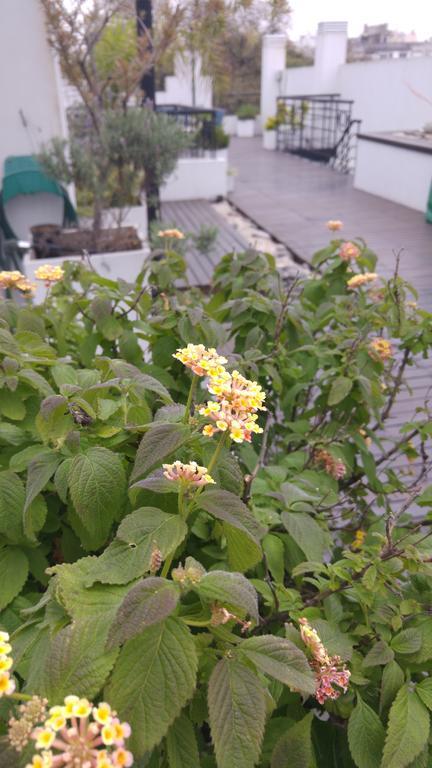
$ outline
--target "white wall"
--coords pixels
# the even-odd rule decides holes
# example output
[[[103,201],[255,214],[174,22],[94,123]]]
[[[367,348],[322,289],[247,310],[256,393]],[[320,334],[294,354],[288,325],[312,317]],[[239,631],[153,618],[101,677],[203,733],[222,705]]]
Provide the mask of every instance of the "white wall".
[[[381,143],[359,139],[358,143],[356,168],[354,182],[355,187],[362,190],[410,207],[425,213],[432,176],[432,155]]]
[[[156,92],[156,105],[173,104],[188,106],[193,106],[192,78],[192,66],[190,58],[177,56],[175,62],[175,75],[165,77],[164,90]],[[195,104],[197,107],[212,108],[212,83],[211,78],[202,74],[200,60],[197,56],[195,64]]]
[[[161,202],[198,199],[213,200],[221,196],[226,197],[228,190],[228,165],[227,154],[225,151],[214,156],[194,158],[179,158],[175,171],[168,177],[160,192]]]
[[[43,13],[39,0],[0,0],[0,96],[1,100],[0,121],[0,172],[2,176],[4,159],[10,155],[20,155],[36,153],[44,142],[55,136],[64,136],[66,125],[60,91],[58,74],[53,57],[46,41],[46,37]],[[21,110],[28,127],[24,126],[19,111]]]

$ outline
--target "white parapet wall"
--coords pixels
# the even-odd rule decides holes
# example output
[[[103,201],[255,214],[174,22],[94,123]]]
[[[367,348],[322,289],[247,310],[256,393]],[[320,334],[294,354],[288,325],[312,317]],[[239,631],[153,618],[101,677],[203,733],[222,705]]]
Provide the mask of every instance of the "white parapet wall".
[[[184,200],[201,199],[213,200],[219,197],[226,197],[228,190],[228,162],[226,150],[222,150],[204,157],[190,157],[180,158],[174,171],[160,190],[161,202],[168,202]]]
[[[426,210],[429,191],[432,180],[432,141],[403,139],[395,136],[382,134],[368,134],[359,136],[354,184],[356,188],[423,212]]]

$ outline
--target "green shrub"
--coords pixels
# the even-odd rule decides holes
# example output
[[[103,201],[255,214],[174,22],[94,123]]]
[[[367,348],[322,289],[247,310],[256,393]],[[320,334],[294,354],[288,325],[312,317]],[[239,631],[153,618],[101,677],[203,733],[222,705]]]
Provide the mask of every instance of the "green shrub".
[[[316,256],[313,275],[285,289],[271,257],[253,252],[226,256],[216,269],[211,291],[174,288],[186,265],[169,237],[133,285],[109,280],[77,264],[65,264],[65,275],[40,307],[1,301],[0,478],[0,629],[11,633],[11,652],[3,645],[2,664],[12,653],[13,668],[0,673],[3,744],[0,765],[14,768],[30,762],[34,744],[17,753],[5,736],[10,716],[13,744],[28,737],[30,716],[41,704],[28,702],[25,713],[16,710],[20,698],[38,694],[58,706],[70,694],[110,703],[133,728],[128,744],[138,766],[224,768],[293,766],[391,768],[428,765],[432,667],[431,576],[431,489],[427,484],[430,419],[426,405],[391,438],[387,423],[407,372],[417,356],[429,355],[432,316],[411,302],[412,289],[397,274],[388,281],[372,277],[376,259],[364,244],[334,241]],[[228,361],[204,362],[198,373],[212,369],[210,384],[172,355],[189,343],[217,349]],[[192,483],[171,480],[183,468],[176,461],[185,463]],[[88,713],[87,703],[68,702],[72,712]],[[224,372],[239,371],[259,387]],[[15,677],[17,692],[9,697],[11,674]],[[413,519],[409,510],[416,499],[418,515]]]
[[[250,104],[243,104],[238,108],[236,113],[239,120],[246,120],[255,119],[259,112],[258,108],[254,105]]]

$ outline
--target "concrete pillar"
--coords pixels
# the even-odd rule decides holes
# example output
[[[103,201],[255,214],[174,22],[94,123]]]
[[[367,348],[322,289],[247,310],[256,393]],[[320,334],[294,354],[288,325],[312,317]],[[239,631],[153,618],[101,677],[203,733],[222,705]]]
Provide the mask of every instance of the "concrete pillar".
[[[336,78],[338,70],[341,65],[346,63],[348,35],[347,28],[347,22],[320,22],[318,26],[314,64],[316,83],[318,93],[330,93],[335,92],[336,86]]]
[[[275,115],[277,96],[282,95],[280,90],[283,72],[285,68],[286,46],[287,37],[283,34],[268,34],[263,36],[262,45],[261,95],[260,96],[260,108],[262,125],[264,125],[268,117]]]

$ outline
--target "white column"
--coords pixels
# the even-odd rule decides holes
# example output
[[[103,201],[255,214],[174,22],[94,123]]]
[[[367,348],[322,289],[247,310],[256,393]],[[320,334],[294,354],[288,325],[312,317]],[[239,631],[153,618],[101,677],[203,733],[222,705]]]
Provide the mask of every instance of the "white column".
[[[264,125],[268,117],[275,115],[277,97],[281,95],[280,88],[282,80],[283,71],[285,68],[286,44],[287,37],[283,34],[269,34],[263,36],[262,45],[261,95],[260,97],[262,125]]]
[[[347,22],[320,22],[318,26],[314,63],[317,91],[319,93],[330,93],[335,92],[336,84],[336,78],[338,70],[341,65],[346,63],[348,34],[347,36]]]

